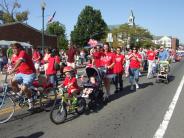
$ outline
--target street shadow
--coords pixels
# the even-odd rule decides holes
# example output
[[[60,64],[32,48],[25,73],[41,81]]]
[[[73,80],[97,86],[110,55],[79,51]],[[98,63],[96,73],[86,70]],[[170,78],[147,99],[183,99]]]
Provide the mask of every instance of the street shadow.
[[[44,133],[41,131],[39,132],[37,132],[32,134],[28,136],[20,136],[14,138],[37,138],[41,137]]]
[[[23,111],[23,113],[16,115],[15,115],[6,123],[16,121],[18,120],[21,120],[34,114],[40,113],[46,110],[39,108],[35,108],[34,110],[30,112],[31,111]]]
[[[66,123],[75,119],[79,117],[80,115],[74,112],[70,113],[67,117],[67,119],[63,122]]]
[[[113,101],[120,98],[121,97],[125,96],[132,93],[136,92],[136,88],[134,86],[134,90],[130,90],[130,85],[125,87],[124,88],[123,90],[118,92],[118,93],[113,94],[109,97],[110,101]],[[151,85],[155,85],[154,84],[153,82],[147,82],[149,83],[145,83],[139,84],[139,89],[143,89]]]

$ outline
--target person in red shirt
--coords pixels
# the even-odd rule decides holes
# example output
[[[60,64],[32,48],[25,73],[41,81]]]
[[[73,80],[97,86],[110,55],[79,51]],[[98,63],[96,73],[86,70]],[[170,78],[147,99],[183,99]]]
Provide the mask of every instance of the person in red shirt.
[[[139,54],[137,49],[135,48],[134,47],[132,51],[133,51],[129,56],[130,61],[129,70],[129,76],[131,85],[130,89],[133,90],[134,90],[134,86],[133,85],[135,81],[136,89],[140,88],[139,87],[139,83],[138,85],[139,77],[139,70],[141,65],[142,59],[141,55]]]
[[[101,58],[101,66],[105,66],[103,67],[107,68],[107,73],[105,77],[104,78],[104,85],[106,89],[106,93],[104,95],[105,100],[109,101],[108,100],[108,98],[110,95],[110,80],[114,78],[115,75],[113,73],[113,68],[115,61],[114,57],[115,55],[115,54],[110,52],[109,44],[107,43],[105,43],[104,46],[104,52]]]
[[[73,45],[71,45],[67,51],[66,53],[67,57],[67,66],[71,66],[71,67],[75,68],[75,59],[76,51]]]
[[[46,70],[46,75],[50,83],[54,85],[52,86],[56,86],[57,84],[57,78],[56,74],[57,76],[57,71],[55,67],[55,63],[60,64],[60,59],[56,51],[57,50],[52,50],[50,57],[48,59],[48,66]]]
[[[74,71],[72,67],[68,66],[66,66],[63,70],[64,74],[65,72],[66,77],[63,83],[63,84],[60,85],[62,88],[63,86],[68,89],[67,90],[69,96],[73,96],[74,99],[73,100],[72,104],[76,104],[77,102],[77,95],[79,92],[79,86],[78,86],[76,77],[72,75],[72,71]]]
[[[97,44],[95,48],[94,46],[94,50],[92,56],[92,65],[93,65],[98,68],[99,67],[101,66],[101,58],[103,54],[100,49],[100,46],[98,45]]]
[[[30,92],[29,88],[34,80],[36,76],[36,71],[33,62],[31,58],[25,51],[19,43],[15,43],[12,45],[13,53],[15,53],[17,56],[17,58],[15,62],[15,66],[9,72],[9,74],[13,74],[14,72],[18,72],[15,75],[15,76],[12,81],[12,88],[14,92],[19,92],[20,90],[18,86],[18,84],[22,84],[21,91],[26,94],[26,95],[28,99],[29,108],[30,110],[33,109],[33,105],[32,100],[33,102],[31,91]]]
[[[37,73],[39,73],[39,69],[40,65],[41,56],[37,48],[33,48],[32,60],[33,60],[35,68]]]
[[[116,88],[115,93],[119,92],[119,89],[121,92],[123,89],[123,83],[122,76],[124,71],[124,67],[123,66],[125,62],[125,56],[121,54],[121,48],[119,47],[116,49],[115,62],[113,69],[114,74],[116,74],[115,81],[115,86]],[[118,90],[118,82],[120,86],[120,87]]]
[[[148,69],[147,78],[149,78],[153,77],[152,71],[154,62],[155,60],[156,55],[153,48],[149,48],[151,49],[147,51],[147,55],[148,65]]]

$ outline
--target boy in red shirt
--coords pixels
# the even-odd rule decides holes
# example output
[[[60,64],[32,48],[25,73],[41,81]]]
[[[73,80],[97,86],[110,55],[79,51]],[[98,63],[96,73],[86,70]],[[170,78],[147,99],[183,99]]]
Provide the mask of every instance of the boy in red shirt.
[[[65,73],[66,77],[63,83],[62,85],[61,83],[61,87],[63,86],[68,89],[67,90],[69,96],[73,96],[74,99],[73,100],[72,104],[76,104],[77,102],[77,95],[79,91],[79,87],[78,86],[76,77],[72,75],[72,71],[74,71],[72,67],[68,66],[66,66],[63,71]]]
[[[123,66],[125,62],[125,56],[121,54],[121,48],[119,47],[116,49],[115,62],[113,69],[114,74],[116,74],[115,81],[115,85],[116,89],[115,93],[119,92],[120,89],[120,91],[124,90],[123,89],[123,85],[122,76],[124,71],[124,67]],[[119,90],[118,90],[118,84],[119,82],[120,88]]]

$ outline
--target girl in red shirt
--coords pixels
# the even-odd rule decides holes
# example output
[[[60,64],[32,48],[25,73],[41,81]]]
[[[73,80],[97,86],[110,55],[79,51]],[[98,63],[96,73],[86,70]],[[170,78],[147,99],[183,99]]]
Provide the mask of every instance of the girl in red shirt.
[[[129,68],[129,72],[131,87],[131,88],[129,89],[134,90],[134,85],[133,87],[134,83],[135,83],[137,90],[139,87],[138,83],[139,79],[139,71],[141,63],[141,59],[142,59],[141,55],[139,54],[137,49],[135,48],[134,47],[132,51],[134,51],[129,55],[130,63]]]
[[[106,69],[107,67],[107,73],[105,77],[104,78],[104,85],[106,89],[106,93],[104,94],[105,98],[104,96],[105,100],[109,101],[108,100],[108,98],[110,94],[110,79],[114,78],[113,70],[114,62],[115,64],[114,58],[115,54],[110,52],[109,44],[107,43],[105,43],[104,46],[104,52],[102,57],[101,58],[101,65],[103,65]]]
[[[115,86],[116,88],[115,93],[119,92],[120,89],[121,92],[123,89],[123,85],[122,76],[124,71],[124,67],[123,66],[125,62],[125,56],[121,54],[121,48],[119,47],[116,49],[115,62],[113,69],[114,74],[116,74],[115,81]],[[120,86],[120,87],[118,91],[118,82]]]
[[[60,64],[60,59],[55,50],[53,50],[50,57],[48,59],[48,66],[46,70],[46,75],[50,83],[54,85],[55,87],[57,84],[57,78],[56,73],[57,75],[57,70],[55,68],[55,64],[54,66],[55,62],[59,64]]]

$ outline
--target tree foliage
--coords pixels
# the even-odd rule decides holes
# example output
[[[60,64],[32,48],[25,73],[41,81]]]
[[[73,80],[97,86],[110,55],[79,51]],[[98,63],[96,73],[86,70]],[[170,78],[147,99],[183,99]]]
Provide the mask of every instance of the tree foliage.
[[[77,46],[84,47],[82,46],[87,45],[87,43],[90,38],[98,40],[104,39],[106,37],[107,31],[108,30],[107,25],[103,19],[102,20],[102,16],[100,10],[96,10],[92,8],[94,7],[88,6],[86,6],[81,12],[79,16],[78,15],[78,20],[75,26],[74,25],[74,29],[71,33],[71,42],[77,45]]]
[[[145,47],[149,47],[153,45],[152,41],[150,40],[152,40],[152,36],[148,30],[143,28],[139,26],[130,26],[127,24],[123,24],[119,26],[119,27],[112,30],[114,41],[118,41],[122,42],[122,45],[126,46],[129,42],[130,46]],[[127,39],[130,38],[130,40]]]
[[[1,0],[0,3],[0,22],[4,24],[8,23],[17,22],[17,21],[19,22],[23,22],[27,20],[28,20],[28,16],[29,12],[27,11],[17,12],[17,10],[21,8],[20,2],[19,4],[17,0],[16,0],[12,2],[8,2],[8,0]]]
[[[57,21],[55,22],[53,22],[47,25],[46,32],[47,33],[52,35],[56,35],[58,38],[58,45],[60,49],[66,49],[68,45],[68,43],[65,32],[65,26],[59,22]]]

